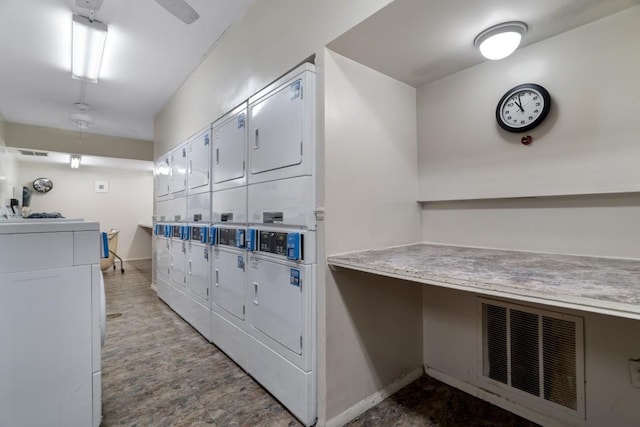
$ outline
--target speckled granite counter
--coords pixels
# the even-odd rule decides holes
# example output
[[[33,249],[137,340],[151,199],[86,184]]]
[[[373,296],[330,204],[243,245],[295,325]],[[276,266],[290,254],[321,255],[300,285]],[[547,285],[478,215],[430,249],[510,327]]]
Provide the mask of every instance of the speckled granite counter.
[[[640,261],[486,249],[427,244],[416,244],[347,254],[328,257],[328,265],[335,267],[340,267],[417,282],[489,295],[576,309],[627,318],[640,319]]]

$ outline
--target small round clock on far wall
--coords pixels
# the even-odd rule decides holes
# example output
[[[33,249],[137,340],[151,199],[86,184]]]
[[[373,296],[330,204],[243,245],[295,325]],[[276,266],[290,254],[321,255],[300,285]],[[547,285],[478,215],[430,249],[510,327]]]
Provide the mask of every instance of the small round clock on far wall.
[[[53,183],[50,179],[46,178],[38,178],[33,181],[32,185],[34,189],[38,192],[42,193],[46,193],[50,191],[53,187]]]
[[[542,123],[548,114],[551,106],[551,99],[548,91],[543,87],[537,84],[529,83],[516,86],[505,93],[498,103],[496,110],[496,119],[501,128],[510,132],[525,132],[530,130]]]

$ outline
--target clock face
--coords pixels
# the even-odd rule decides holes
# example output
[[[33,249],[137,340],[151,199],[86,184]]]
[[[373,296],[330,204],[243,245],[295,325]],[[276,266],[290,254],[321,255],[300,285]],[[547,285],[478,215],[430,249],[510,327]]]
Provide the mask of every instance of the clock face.
[[[51,180],[47,178],[36,178],[38,179],[34,180],[32,184],[34,189],[38,192],[43,193],[45,193],[51,190],[53,186],[53,184]]]
[[[499,125],[504,129],[511,132],[525,132],[534,128],[540,124],[546,117],[550,109],[551,102],[549,92],[543,87],[536,84],[522,84],[511,89],[501,98],[497,106],[496,113],[496,118]]]

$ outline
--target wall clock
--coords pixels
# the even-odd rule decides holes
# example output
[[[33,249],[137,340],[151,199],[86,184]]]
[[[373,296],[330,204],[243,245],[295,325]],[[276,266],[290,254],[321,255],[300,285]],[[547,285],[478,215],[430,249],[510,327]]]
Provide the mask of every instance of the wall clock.
[[[46,193],[50,191],[53,187],[53,183],[50,179],[46,178],[38,178],[33,181],[32,185],[34,189],[38,192],[42,193]]]
[[[510,132],[525,132],[534,128],[543,122],[549,112],[551,105],[551,99],[548,91],[543,87],[537,84],[529,83],[525,83],[514,87],[505,93],[498,103],[496,110],[496,119],[501,128]]]

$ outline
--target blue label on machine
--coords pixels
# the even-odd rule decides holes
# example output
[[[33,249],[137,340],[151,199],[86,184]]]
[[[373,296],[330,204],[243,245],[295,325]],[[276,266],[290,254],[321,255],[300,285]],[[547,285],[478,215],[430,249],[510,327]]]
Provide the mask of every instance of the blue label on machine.
[[[190,231],[191,227],[189,226],[182,226],[181,229],[182,234],[181,237],[182,240],[189,240],[190,238]]]
[[[208,133],[204,135],[204,146],[209,145],[210,139],[209,135]]]
[[[217,244],[217,236],[216,227],[210,227],[209,231],[208,242],[212,246]]]
[[[286,251],[286,255],[288,260],[301,260],[301,237],[300,233],[287,233]]]
[[[238,268],[243,270],[244,272],[245,266],[244,258],[242,255],[238,255],[237,258],[237,266]]]
[[[182,157],[186,157],[186,150],[184,147],[182,150]]]
[[[290,100],[294,100],[299,98],[301,97],[302,89],[301,80],[298,80],[291,84],[290,89]]]
[[[208,239],[208,228],[206,227],[201,227],[201,242],[203,243],[207,243]]]
[[[237,124],[238,129],[243,128],[244,128],[245,124],[245,115],[243,114],[242,113],[239,117],[238,115]]]
[[[300,270],[291,268],[293,269],[290,269],[290,284],[295,286],[300,287],[301,283],[301,279]]]
[[[253,251],[255,250],[256,242],[256,230],[254,229],[249,229],[247,230],[246,241],[246,249],[249,251]]]
[[[245,248],[245,230],[243,229],[239,229],[237,230],[236,231],[236,246],[239,248]]]

